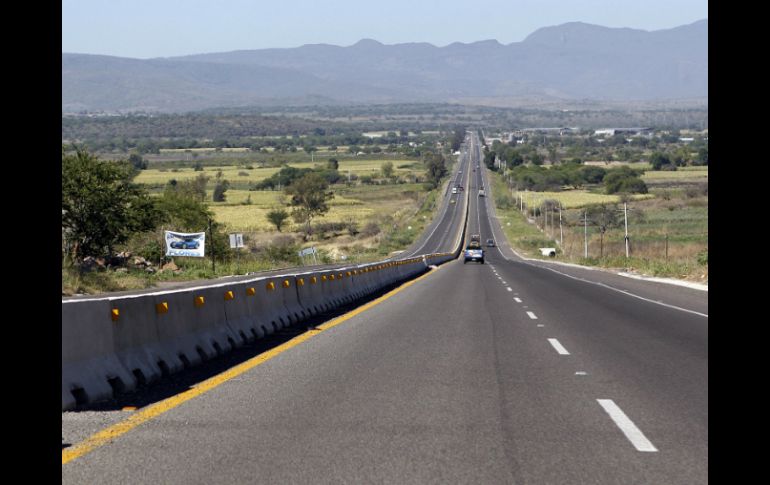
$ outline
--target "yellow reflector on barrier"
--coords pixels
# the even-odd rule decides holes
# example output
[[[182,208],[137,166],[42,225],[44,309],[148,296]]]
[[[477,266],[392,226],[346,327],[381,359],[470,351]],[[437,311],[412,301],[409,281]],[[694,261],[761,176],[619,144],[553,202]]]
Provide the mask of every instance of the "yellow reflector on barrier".
[[[316,276],[312,276],[310,280],[312,284],[316,284],[317,282],[317,278]]]
[[[298,286],[303,286],[305,285],[304,280],[303,278],[298,278],[297,281]]]
[[[328,279],[326,275],[322,275],[322,281],[327,281]]]
[[[285,288],[289,288],[290,287],[290,283],[289,280],[285,280],[282,282],[282,286]]]
[[[194,299],[194,305],[197,307],[201,307],[205,304],[205,300],[204,296],[196,296]]]
[[[224,298],[226,300],[230,300],[234,299],[234,295],[233,291],[227,291],[226,293],[225,291]]]
[[[254,287],[250,287],[246,289],[246,294],[249,296],[254,296],[256,292],[255,288]]]
[[[335,280],[335,276],[336,275],[332,274],[330,276],[329,274],[329,279],[331,280]]]
[[[266,289],[269,291],[271,291],[275,289],[275,285],[274,282],[269,282],[268,284],[267,282]]]
[[[346,274],[346,276],[350,277],[352,276],[352,272],[351,271],[347,271]]]
[[[119,310],[117,309],[112,309],[111,312],[111,317],[112,321],[118,321],[119,317]]]
[[[163,302],[156,304],[156,313],[160,314],[164,314],[168,312],[169,306],[167,302]]]

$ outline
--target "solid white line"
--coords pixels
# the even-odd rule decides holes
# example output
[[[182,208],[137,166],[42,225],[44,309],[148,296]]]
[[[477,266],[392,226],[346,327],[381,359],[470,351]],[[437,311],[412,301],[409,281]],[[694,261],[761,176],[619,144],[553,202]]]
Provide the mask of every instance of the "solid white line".
[[[656,452],[658,451],[639,429],[613,401],[609,399],[596,399],[599,403],[638,451],[647,452]]]
[[[606,284],[572,276],[548,267],[530,263],[529,261],[534,261],[542,263],[558,264],[576,267],[587,270],[594,271],[598,271],[596,268],[566,263],[546,261],[532,258],[527,258],[518,253],[511,247],[509,247],[512,253],[521,259],[523,264],[528,264],[532,266],[552,271],[556,273],[579,281],[604,287],[648,302],[659,305],[708,318],[708,314],[706,314],[658,301],[645,298],[630,292],[616,288]],[[496,228],[499,233],[503,233],[501,238],[499,234],[498,239],[506,240],[501,225],[492,224],[490,216],[490,225],[494,234]],[[498,244],[497,249],[503,259],[507,261],[513,261],[503,253],[502,249]],[[624,276],[624,274],[616,273]]]
[[[627,295],[633,297],[655,304],[701,316],[708,318],[708,314],[706,314],[691,310],[642,297],[625,290],[622,290],[603,283],[587,280],[563,273],[550,268],[539,266],[542,268],[573,279],[576,280],[604,287]]]
[[[570,355],[568,351],[563,347],[557,339],[553,338],[549,338],[548,340],[560,355]]]
[[[544,324],[538,324],[537,327],[544,327]]]
[[[522,303],[522,300],[520,298],[516,297],[514,297],[514,300],[518,303]]]
[[[530,318],[532,319],[536,319],[538,318],[533,312],[529,311],[527,313]]]

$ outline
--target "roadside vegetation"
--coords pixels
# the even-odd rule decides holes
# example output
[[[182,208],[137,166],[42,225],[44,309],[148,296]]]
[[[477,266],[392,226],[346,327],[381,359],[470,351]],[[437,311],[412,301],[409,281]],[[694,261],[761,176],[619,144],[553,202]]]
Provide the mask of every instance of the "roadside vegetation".
[[[538,248],[545,247],[557,248],[557,260],[586,265],[623,269],[649,275],[686,279],[703,283],[708,283],[708,184],[708,166],[695,170],[686,170],[674,180],[647,176],[648,172],[641,176],[649,188],[647,194],[599,194],[601,187],[588,185],[581,189],[566,187],[562,191],[532,192],[516,190],[501,173],[492,172],[495,206],[506,235],[512,246],[529,257],[544,258]],[[630,257],[626,258],[624,207],[623,203],[627,203]]]
[[[224,165],[203,157],[174,166],[148,161],[146,155],[114,160],[100,157],[82,148],[62,147],[62,242],[62,294],[71,294],[143,288],[180,280],[206,278],[318,263],[357,263],[380,259],[411,244],[433,217],[436,207],[436,192],[449,170],[449,151],[423,146],[421,157],[399,157],[391,153],[373,159],[351,154],[310,161],[291,155],[278,166],[265,166],[254,160],[239,160],[235,165]],[[166,257],[162,231],[206,232],[206,258]],[[229,248],[229,233],[242,233],[246,247],[237,251]],[[317,251],[316,257],[299,257],[299,250],[313,246]],[[82,214],[82,222],[73,220],[77,208]],[[92,204],[85,195],[100,194]],[[133,199],[115,198],[124,192]],[[94,235],[106,240],[94,241]],[[115,222],[106,226],[107,218]]]

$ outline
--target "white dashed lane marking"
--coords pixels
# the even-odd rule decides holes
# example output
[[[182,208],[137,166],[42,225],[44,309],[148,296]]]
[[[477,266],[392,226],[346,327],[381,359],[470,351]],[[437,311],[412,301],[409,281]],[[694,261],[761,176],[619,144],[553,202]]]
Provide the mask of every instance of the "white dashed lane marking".
[[[658,452],[657,448],[647,439],[641,431],[613,401],[609,399],[597,399],[598,402],[637,450],[643,452]]]
[[[528,316],[532,319],[537,319],[538,317],[532,312],[531,311],[527,311]]]
[[[557,352],[561,355],[570,355],[568,351],[564,348],[558,340],[554,338],[549,338],[548,340]]]

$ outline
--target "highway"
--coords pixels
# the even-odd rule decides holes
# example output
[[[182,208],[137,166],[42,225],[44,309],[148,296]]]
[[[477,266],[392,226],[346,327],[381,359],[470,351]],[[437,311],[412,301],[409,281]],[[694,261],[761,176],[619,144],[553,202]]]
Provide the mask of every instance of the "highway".
[[[284,346],[268,358],[181,402],[171,402],[137,424],[123,426],[62,465],[62,483],[350,483],[683,484],[708,483],[708,310],[705,292],[630,279],[604,273],[522,260],[505,245],[487,197],[477,197],[479,185],[490,188],[484,169],[472,170],[481,153],[475,134],[466,146],[470,155],[458,164],[465,190],[454,204],[449,202],[410,253],[448,250],[462,223],[463,199],[468,199],[467,233],[496,238],[500,248],[486,248],[486,264],[449,262],[362,309],[320,326],[303,341]],[[108,425],[126,423],[136,411],[62,413],[62,434],[75,444]]]

